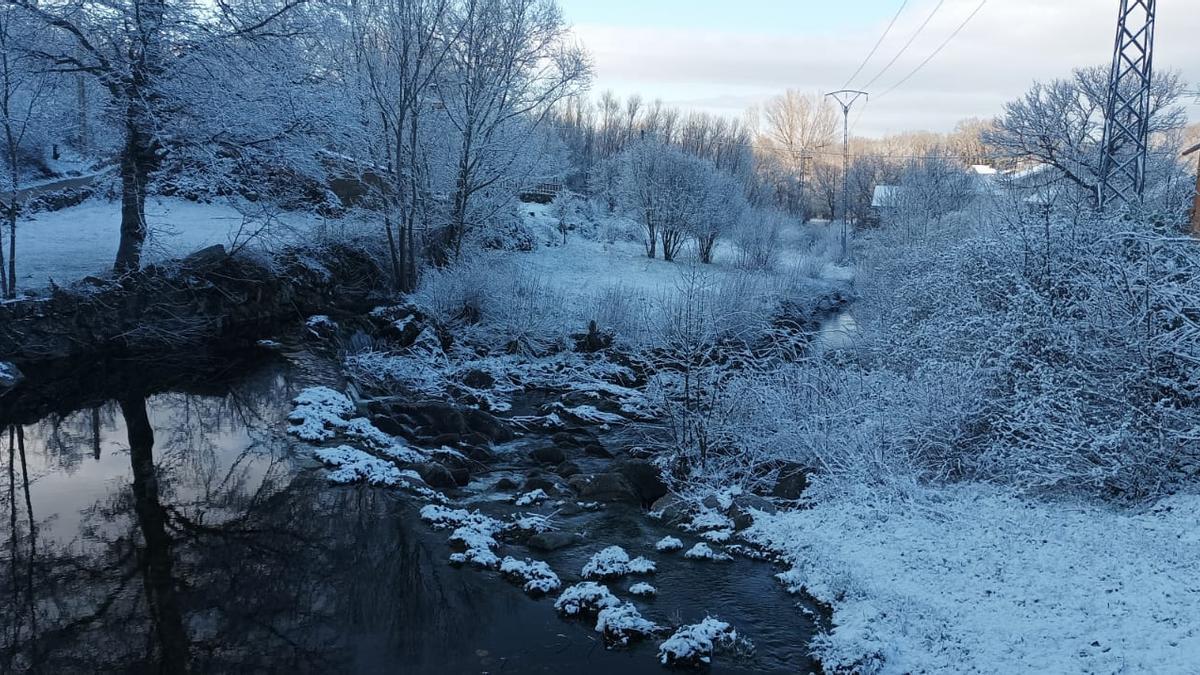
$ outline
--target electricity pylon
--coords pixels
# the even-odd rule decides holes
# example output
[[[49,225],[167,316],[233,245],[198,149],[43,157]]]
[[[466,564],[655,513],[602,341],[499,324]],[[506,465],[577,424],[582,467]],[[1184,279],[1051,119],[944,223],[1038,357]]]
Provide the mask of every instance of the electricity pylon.
[[[825,94],[829,97],[833,97],[842,108],[844,119],[843,157],[843,179],[842,183],[843,195],[843,214],[840,247],[842,261],[846,260],[848,256],[849,200],[848,189],[849,152],[848,147],[848,120],[850,109],[859,98],[869,96],[865,91],[843,89]]]
[[[1139,203],[1144,192],[1150,116],[1155,9],[1156,0],[1120,0],[1120,8],[1106,104],[1104,129],[1101,146],[1100,172],[1097,188],[1097,203],[1102,209],[1115,203],[1127,205]]]

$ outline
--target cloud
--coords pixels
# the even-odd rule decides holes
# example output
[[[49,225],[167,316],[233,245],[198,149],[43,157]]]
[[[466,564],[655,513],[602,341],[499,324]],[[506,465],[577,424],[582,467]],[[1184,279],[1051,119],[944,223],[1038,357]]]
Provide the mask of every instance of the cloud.
[[[877,96],[910,72],[944,40],[977,5],[977,0],[948,0],[913,45],[870,89],[877,95],[859,121],[858,132],[874,135],[904,129],[945,130],[964,117],[989,117],[999,113],[1003,103],[1020,95],[1033,81],[1065,76],[1075,66],[1105,63],[1110,59],[1116,18],[1116,0],[990,0],[964,31],[905,85],[882,97]],[[575,29],[593,53],[597,68],[597,89],[612,89],[620,94],[641,93],[679,106],[733,114],[786,88],[830,90],[841,87],[882,32],[885,21],[853,31],[834,32],[811,25],[788,30],[765,25],[761,30],[689,30],[593,24],[578,24]],[[1180,69],[1189,81],[1200,80],[1200,15],[1189,0],[1159,1],[1155,63],[1158,68]],[[911,1],[895,28],[853,85],[862,86],[895,54],[931,10],[935,0]],[[1192,119],[1200,117],[1200,108],[1191,106]]]

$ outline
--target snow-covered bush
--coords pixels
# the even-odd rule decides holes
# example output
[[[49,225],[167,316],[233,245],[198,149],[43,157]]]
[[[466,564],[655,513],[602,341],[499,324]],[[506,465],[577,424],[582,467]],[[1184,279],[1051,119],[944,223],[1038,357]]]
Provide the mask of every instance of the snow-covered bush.
[[[778,211],[762,209],[746,211],[733,230],[733,239],[738,251],[737,263],[739,267],[751,270],[772,270],[778,264],[782,242],[782,231],[787,220],[786,215]]]
[[[510,259],[483,254],[473,259],[461,261],[454,266],[428,272],[414,296],[415,302],[431,317],[443,325],[455,327],[456,337],[490,349],[498,347],[512,353],[543,354],[564,347],[573,326],[566,314],[564,297],[560,293]]]

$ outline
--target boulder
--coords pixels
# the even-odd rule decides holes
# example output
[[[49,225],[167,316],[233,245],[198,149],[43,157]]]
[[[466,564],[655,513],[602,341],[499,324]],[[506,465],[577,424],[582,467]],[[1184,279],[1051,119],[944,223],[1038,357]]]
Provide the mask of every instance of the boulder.
[[[582,541],[582,537],[576,533],[572,532],[556,531],[548,531],[533,535],[527,542],[529,548],[542,552],[548,552],[557,550],[578,544]]]
[[[669,523],[673,523],[680,522],[688,516],[690,509],[689,504],[674,494],[667,494],[654,502],[650,507],[650,511],[654,513],[659,513],[663,519]]]
[[[513,491],[518,488],[518,484],[513,479],[505,477],[497,481],[494,486],[494,489],[500,491]]]
[[[467,386],[476,389],[488,389],[495,385],[495,379],[489,372],[479,369],[471,369],[463,378],[463,383]]]
[[[558,487],[552,480],[539,476],[529,476],[520,487],[522,492],[531,492],[538,489],[542,490],[548,495],[554,495],[558,493]]]
[[[578,474],[569,478],[568,483],[578,494],[583,499],[602,502],[619,502],[637,504],[642,503],[642,498],[625,476],[616,472],[594,474]]]
[[[461,487],[467,485],[470,481],[470,472],[468,468],[464,466],[456,466],[449,469],[450,472],[456,485]]]
[[[489,463],[495,459],[495,455],[489,448],[473,445],[464,447],[462,451],[467,457],[474,461],[482,463]]]
[[[771,494],[776,497],[789,500],[799,500],[808,485],[809,470],[799,465],[792,464],[787,466],[781,471]]]
[[[414,430],[395,416],[384,414],[377,414],[371,417],[371,421],[374,426],[385,433],[392,436],[410,439],[414,438],[415,434]]]
[[[456,487],[458,484],[452,472],[444,466],[435,462],[428,462],[417,466],[417,472],[425,483],[432,487],[439,488],[449,488]]]
[[[556,465],[560,464],[566,460],[565,454],[562,449],[556,446],[545,446],[534,450],[530,452],[530,457],[535,461],[544,464],[552,464]]]
[[[461,435],[454,433],[441,433],[426,440],[427,444],[438,447],[451,447],[458,446],[461,442]]]
[[[668,494],[668,489],[661,477],[659,469],[646,460],[627,460],[618,463],[615,468],[632,486],[644,505],[648,506]]]
[[[589,444],[597,442],[595,436],[581,431],[563,431],[552,434],[551,440],[557,445],[566,448],[578,448],[587,446]]]
[[[558,465],[555,471],[560,476],[566,478],[576,475],[582,472],[581,468],[573,462],[569,461],[565,461]]]
[[[511,440],[516,436],[508,424],[491,414],[477,409],[466,408],[461,410],[467,429],[465,433],[475,433],[483,436],[492,442],[503,443]]]
[[[752,494],[743,494],[735,497],[728,513],[734,524],[735,529],[740,530],[747,528],[754,523],[753,511],[758,511],[773,514],[777,511],[776,506],[763,497]]]
[[[586,446],[584,449],[585,454],[589,456],[606,459],[610,459],[614,457],[614,455],[602,445],[598,443],[593,443]]]

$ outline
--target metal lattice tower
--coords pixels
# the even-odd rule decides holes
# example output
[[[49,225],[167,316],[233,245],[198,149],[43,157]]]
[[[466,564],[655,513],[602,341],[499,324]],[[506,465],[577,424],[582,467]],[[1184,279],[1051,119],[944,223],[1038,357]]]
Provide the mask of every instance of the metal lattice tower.
[[[1097,200],[1101,208],[1114,204],[1135,204],[1140,202],[1144,190],[1149,128],[1155,12],[1156,0],[1120,0],[1120,9],[1105,111],[1105,122],[1101,148],[1100,174],[1097,189]]]

